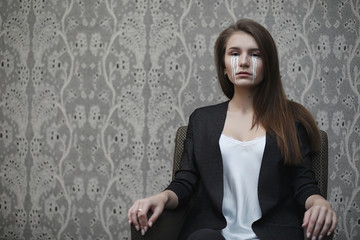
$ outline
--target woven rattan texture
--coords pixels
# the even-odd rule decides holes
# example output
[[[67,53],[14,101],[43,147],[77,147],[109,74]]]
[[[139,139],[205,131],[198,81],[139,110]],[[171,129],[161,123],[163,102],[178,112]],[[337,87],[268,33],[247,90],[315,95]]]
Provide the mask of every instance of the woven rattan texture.
[[[312,167],[315,174],[316,180],[317,178],[319,189],[320,187],[321,194],[325,197],[327,197],[327,192],[328,172],[328,140],[327,135],[325,131],[320,131],[321,137],[321,141],[320,150],[316,153],[314,154],[312,163]]]
[[[186,138],[187,128],[187,126],[181,126],[183,127],[179,127],[176,134],[175,143],[174,159],[173,164],[173,179],[175,175],[175,173],[180,167],[181,159],[184,148],[184,142]]]

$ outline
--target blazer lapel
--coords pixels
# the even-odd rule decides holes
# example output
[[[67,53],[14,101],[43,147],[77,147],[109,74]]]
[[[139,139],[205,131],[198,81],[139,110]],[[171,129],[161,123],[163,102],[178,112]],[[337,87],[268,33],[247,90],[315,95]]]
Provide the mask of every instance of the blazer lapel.
[[[262,161],[260,169],[258,185],[258,194],[259,202],[263,217],[277,202],[276,195],[276,191],[278,191],[279,186],[276,186],[276,182],[274,179],[278,173],[279,166],[277,165],[281,164],[281,153],[277,145],[276,137],[273,136],[268,133],[266,135],[266,143]]]
[[[204,148],[205,154],[208,156],[207,161],[209,165],[209,169],[212,169],[208,173],[204,173],[205,178],[208,178],[203,182],[209,183],[206,187],[211,197],[214,201],[216,207],[220,213],[222,208],[223,194],[223,169],[222,158],[219,144],[219,140],[223,130],[225,122],[228,105],[228,101],[218,105],[216,109],[209,115],[209,121],[206,121],[208,125],[205,129],[208,133],[204,134],[208,137],[205,141],[210,144]]]

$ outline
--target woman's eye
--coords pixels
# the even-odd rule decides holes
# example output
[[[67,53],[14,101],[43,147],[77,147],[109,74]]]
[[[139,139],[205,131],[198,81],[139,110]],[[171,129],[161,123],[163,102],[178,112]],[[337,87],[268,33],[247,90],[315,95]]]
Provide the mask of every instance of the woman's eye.
[[[241,55],[237,52],[233,52],[232,54],[231,52],[231,56],[237,56]]]
[[[260,54],[256,53],[251,54],[252,57],[260,57]]]

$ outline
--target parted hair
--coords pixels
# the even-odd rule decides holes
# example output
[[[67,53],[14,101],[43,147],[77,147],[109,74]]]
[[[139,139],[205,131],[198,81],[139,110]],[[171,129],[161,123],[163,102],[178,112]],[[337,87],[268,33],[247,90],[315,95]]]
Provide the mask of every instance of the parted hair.
[[[224,94],[230,99],[234,96],[234,87],[225,73],[225,60],[226,46],[229,39],[235,32],[243,31],[251,35],[255,40],[259,47],[260,55],[263,62],[264,79],[256,88],[254,95],[254,113],[253,126],[262,125],[268,133],[275,135],[286,164],[292,165],[296,165],[300,164],[302,160],[301,147],[298,138],[295,123],[299,122],[305,127],[313,151],[318,151],[320,144],[320,134],[315,121],[310,112],[300,104],[293,101],[288,100],[284,92],[280,74],[278,54],[275,42],[273,38],[266,28],[254,21],[249,19],[241,19],[221,32],[215,43],[214,52],[217,74],[219,83]]]

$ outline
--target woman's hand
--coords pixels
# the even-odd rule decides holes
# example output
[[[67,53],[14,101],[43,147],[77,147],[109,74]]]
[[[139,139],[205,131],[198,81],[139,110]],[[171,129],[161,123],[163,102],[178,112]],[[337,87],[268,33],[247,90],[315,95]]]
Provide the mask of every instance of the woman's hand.
[[[141,234],[144,235],[149,228],[153,225],[165,208],[175,208],[178,202],[177,197],[174,192],[167,190],[156,195],[146,198],[138,200],[132,205],[128,211],[128,220],[130,224],[134,224],[135,229],[138,231],[141,229]],[[152,214],[148,220],[148,211],[151,210]]]
[[[337,223],[337,218],[336,214],[332,208],[330,203],[320,195],[311,195],[306,201],[305,205],[307,210],[304,215],[303,223],[302,227],[306,229],[306,237],[313,240],[318,239],[322,239],[324,236],[332,234],[336,227]]]

